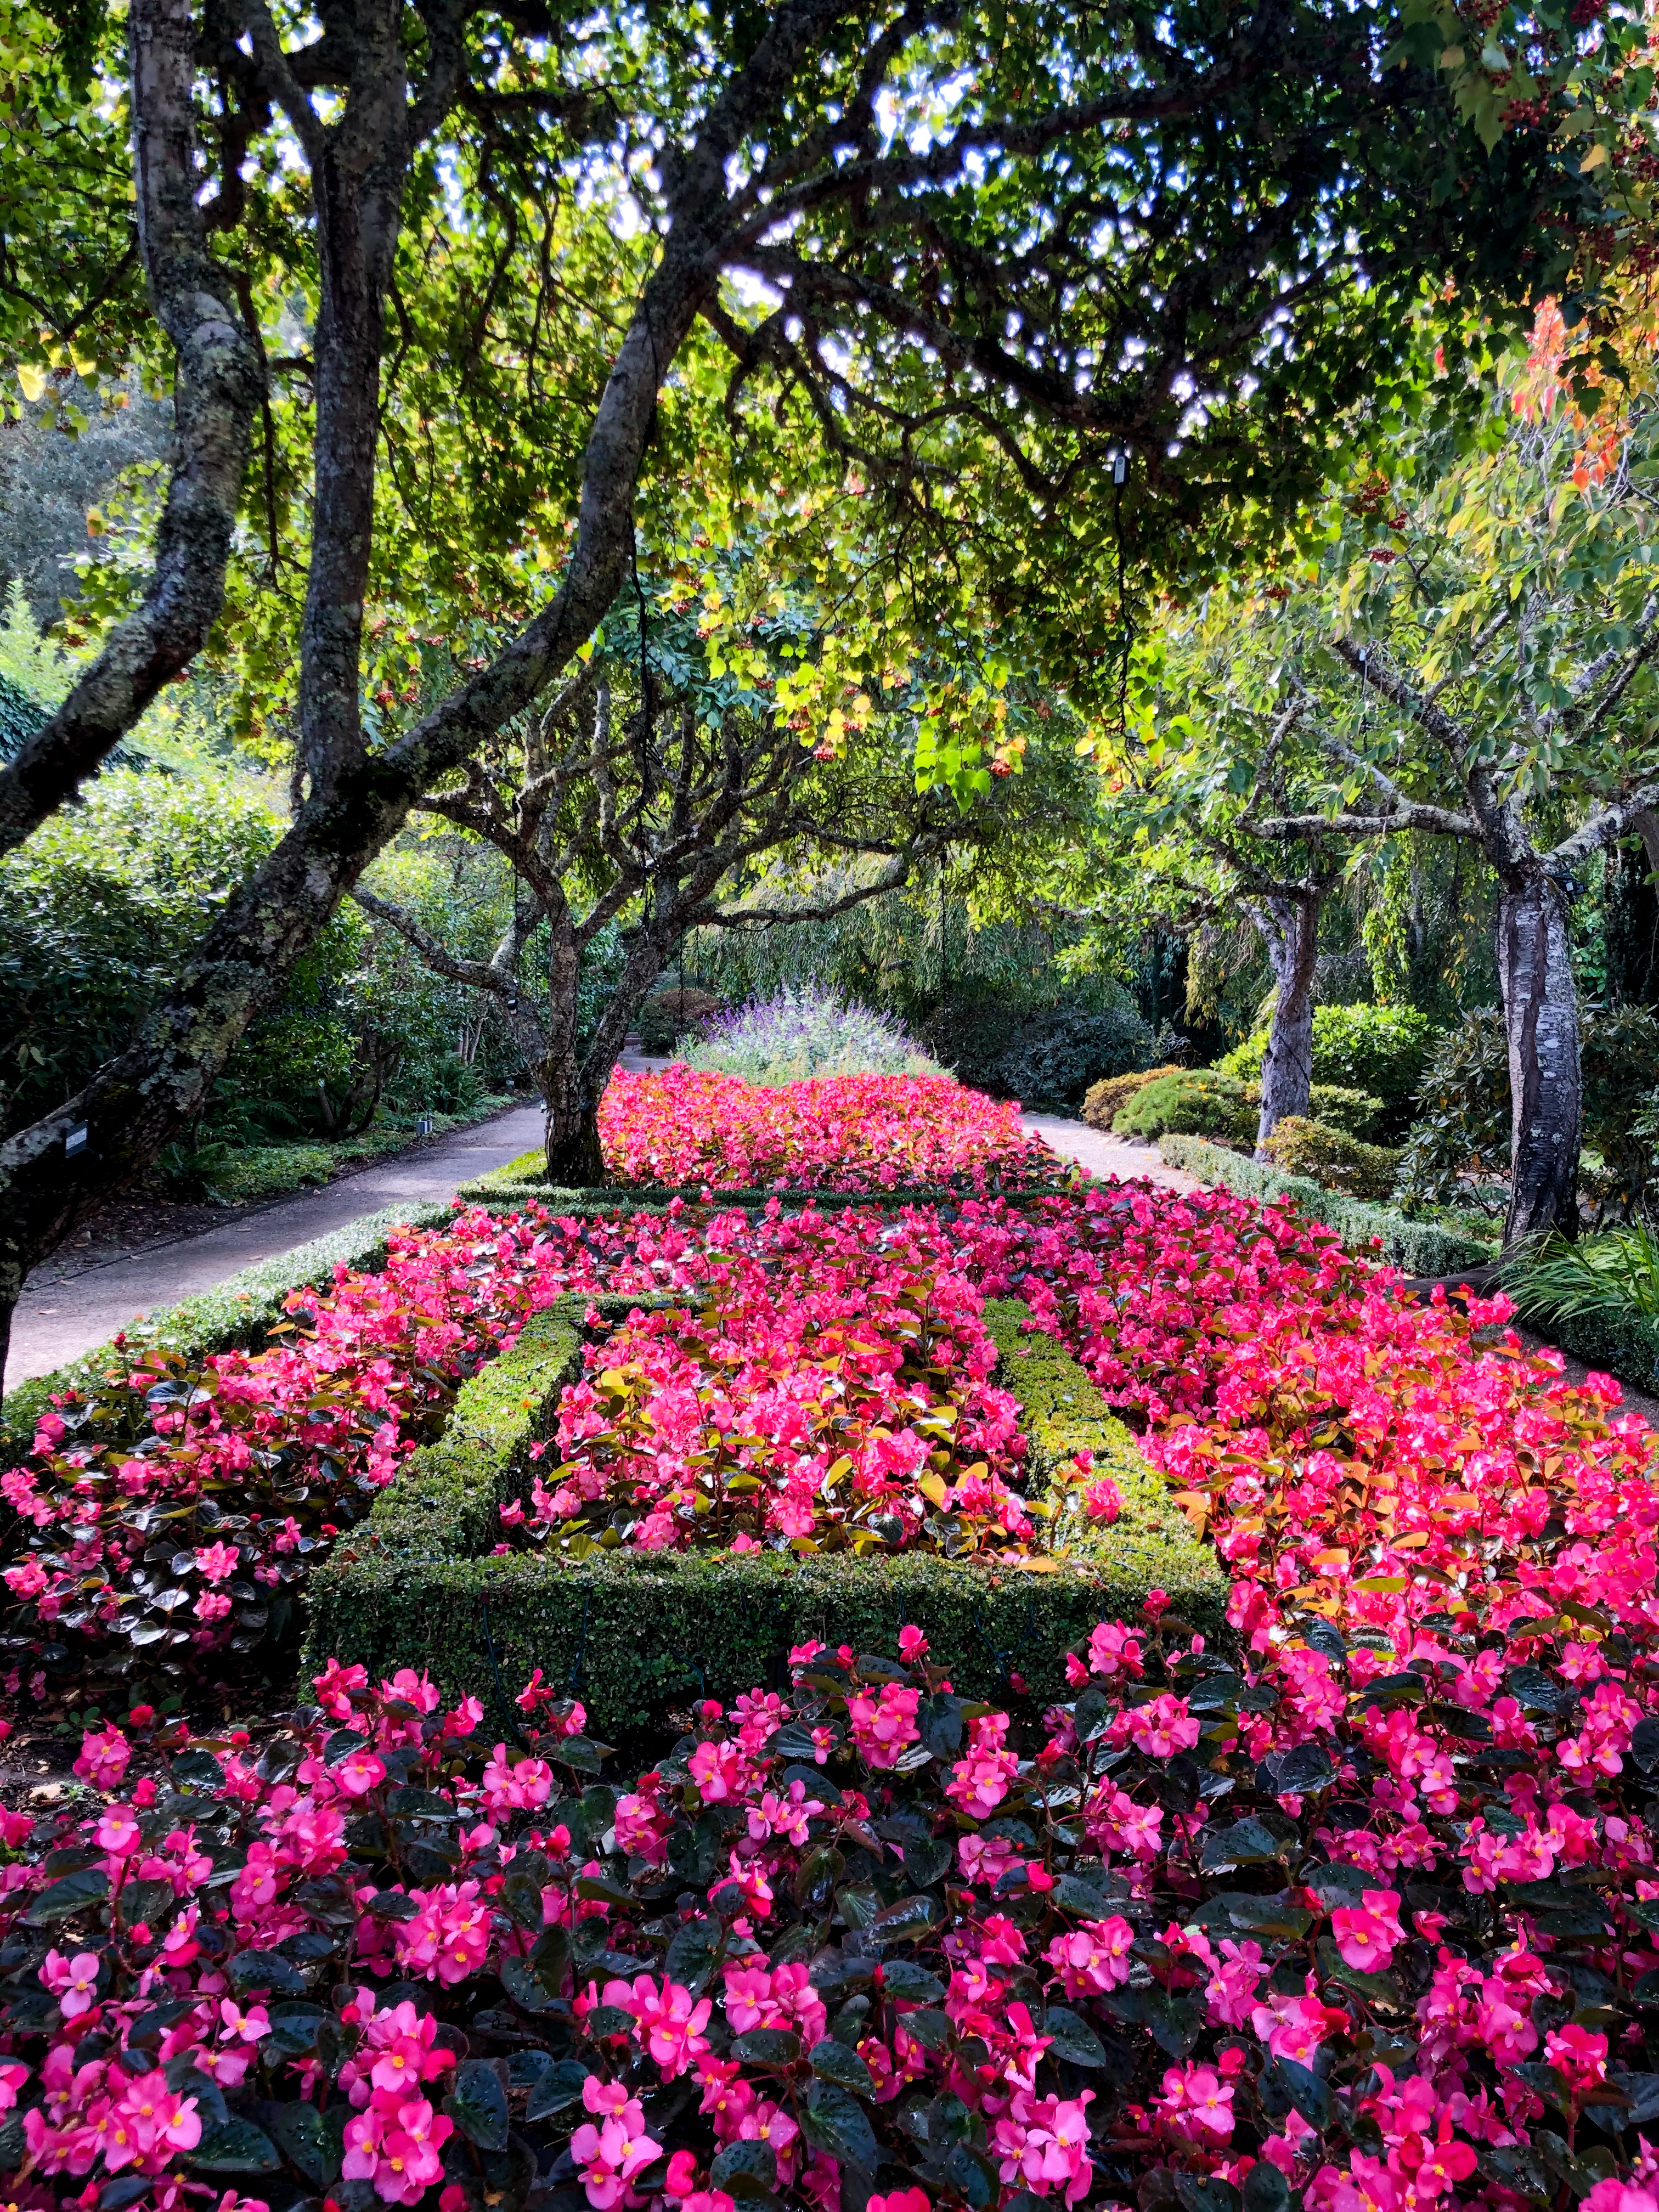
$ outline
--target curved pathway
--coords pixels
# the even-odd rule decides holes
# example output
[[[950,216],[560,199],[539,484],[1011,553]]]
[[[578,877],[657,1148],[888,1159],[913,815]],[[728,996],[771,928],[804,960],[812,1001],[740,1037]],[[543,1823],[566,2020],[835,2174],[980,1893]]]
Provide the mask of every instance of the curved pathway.
[[[518,1157],[541,1142],[541,1108],[526,1106],[371,1165],[322,1188],[232,1215],[205,1231],[68,1273],[49,1261],[31,1278],[15,1317],[5,1378],[9,1385],[47,1372],[108,1339],[142,1313],[204,1291],[256,1261],[275,1256],[384,1208],[444,1200],[463,1182]],[[1165,1164],[1155,1148],[1107,1136],[1066,1117],[1030,1113],[1021,1124],[1097,1176],[1143,1176],[1170,1188],[1196,1189],[1195,1180]],[[629,1050],[622,1064],[635,1073],[670,1065]]]
[[[386,1207],[443,1201],[460,1182],[507,1163],[541,1143],[544,1116],[537,1106],[520,1108],[380,1161],[324,1188],[232,1216],[211,1229],[59,1278],[50,1261],[31,1277],[15,1314],[5,1374],[8,1386],[49,1371],[107,1340],[141,1313],[204,1291],[256,1261],[274,1257]]]

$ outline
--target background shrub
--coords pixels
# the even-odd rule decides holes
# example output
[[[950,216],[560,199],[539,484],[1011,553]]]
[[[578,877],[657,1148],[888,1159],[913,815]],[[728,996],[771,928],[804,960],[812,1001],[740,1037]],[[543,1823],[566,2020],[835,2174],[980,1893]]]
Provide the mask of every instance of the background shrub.
[[[1112,1126],[1117,1133],[1152,1139],[1167,1133],[1219,1137],[1235,1143],[1253,1143],[1259,1116],[1258,1103],[1249,1085],[1217,1070],[1182,1071],[1160,1078],[1143,1087],[1117,1115]]]
[[[1083,1119],[1094,1127],[1109,1133],[1113,1127],[1115,1116],[1148,1085],[1163,1078],[1180,1074],[1184,1071],[1174,1064],[1166,1064],[1157,1067],[1130,1072],[1118,1076],[1103,1079],[1091,1086],[1085,1097],[1081,1110]]]
[[[1627,1219],[1648,1205],[1659,1181],[1659,1012],[1647,1007],[1586,1008],[1580,1029],[1586,1157],[1581,1170],[1581,1194],[1590,1222],[1601,1224]],[[1487,1007],[1473,1012],[1437,1047],[1423,1081],[1419,1114],[1402,1158],[1399,1188],[1411,1201],[1443,1203],[1469,1195],[1468,1177],[1500,1182],[1509,1171],[1511,1112],[1506,1039],[1500,1010]]]
[[[636,1022],[641,1049],[646,1054],[658,1056],[672,1052],[681,1038],[700,1035],[703,1025],[722,1011],[722,1000],[709,992],[690,988],[661,988],[651,994],[641,1005]]]
[[[1367,1200],[1382,1200],[1392,1192],[1401,1156],[1398,1149],[1364,1143],[1341,1128],[1312,1118],[1291,1115],[1280,1121],[1267,1137],[1266,1149],[1270,1159],[1289,1175],[1306,1176],[1324,1187]]]
[[[1091,1084],[1103,1078],[1152,1066],[1159,1056],[1161,1042],[1138,1012],[1127,1007],[1093,1012],[1056,1010],[1024,1022],[996,1063],[996,1088],[1040,1110],[1075,1112]]]
[[[1373,1093],[1333,1084],[1315,1083],[1310,1090],[1310,1116],[1355,1138],[1373,1139],[1385,1118],[1384,1102]]]
[[[1429,1016],[1411,1006],[1388,1005],[1316,1006],[1314,1012],[1313,1075],[1316,1084],[1334,1085],[1373,1095],[1382,1103],[1376,1133],[1397,1134],[1409,1123],[1415,1096],[1441,1032]],[[1259,1082],[1268,1041],[1266,1027],[1258,1030],[1217,1064],[1222,1072],[1247,1082]]]
[[[754,1083],[781,1084],[817,1077],[859,1074],[935,1075],[945,1073],[894,1018],[813,986],[787,989],[706,1020],[700,1040],[685,1048],[687,1064],[702,1071],[737,1075]]]

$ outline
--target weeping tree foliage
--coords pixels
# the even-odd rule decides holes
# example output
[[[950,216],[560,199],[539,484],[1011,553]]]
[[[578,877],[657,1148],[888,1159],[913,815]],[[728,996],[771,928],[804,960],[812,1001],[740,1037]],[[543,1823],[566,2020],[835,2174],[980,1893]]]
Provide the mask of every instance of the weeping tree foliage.
[[[752,479],[805,485],[799,555],[848,577],[848,635],[870,667],[890,664],[921,623],[956,624],[969,659],[1015,611],[1038,648],[1094,635],[1133,555],[1220,543],[1229,510],[1262,515],[1310,488],[1335,408],[1407,373],[1408,313],[1425,283],[1498,304],[1607,266],[1644,191],[1624,113],[1644,106],[1639,21],[1615,8],[1578,27],[1571,0],[1498,12],[1480,48],[1426,0],[1273,0],[1249,9],[930,0],[787,0],[768,14],[683,5],[566,17],[443,0],[349,0],[317,19],[258,0],[133,0],[123,19],[12,5],[6,15],[9,142],[0,225],[0,343],[32,398],[72,370],[85,388],[134,362],[173,392],[174,453],[142,561],[111,564],[100,647],[47,724],[0,773],[0,849],[63,806],[164,684],[210,651],[241,659],[245,696],[276,701],[297,771],[292,827],[225,902],[143,1032],[64,1106],[0,1148],[0,1316],[32,1264],[193,1116],[226,1058],[411,807],[559,680],[626,586],[653,505],[693,497],[727,531]],[[925,772],[961,784],[982,773],[972,684],[921,736]],[[454,638],[459,681],[424,711],[408,664],[419,634]],[[847,653],[792,697],[835,744]]]

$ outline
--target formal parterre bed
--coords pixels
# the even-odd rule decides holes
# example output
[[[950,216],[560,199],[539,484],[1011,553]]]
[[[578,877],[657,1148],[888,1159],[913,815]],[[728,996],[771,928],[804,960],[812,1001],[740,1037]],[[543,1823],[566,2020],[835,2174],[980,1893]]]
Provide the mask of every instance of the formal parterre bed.
[[[781,2201],[830,2212],[1094,2203],[1161,2212],[1409,2212],[1475,2204],[1651,2212],[1659,2201],[1659,1876],[1653,1845],[1659,1702],[1654,1438],[1603,1379],[1572,1388],[1551,1358],[1523,1356],[1501,1301],[1417,1304],[1295,1215],[1232,1199],[1122,1188],[934,1208],[494,1220],[477,1211],[397,1248],[381,1285],[345,1273],[288,1346],[124,1388],[147,1434],[112,1451],[60,1409],[13,1485],[33,1554],[7,1570],[27,1636],[58,1632],[78,1572],[96,1629],[121,1574],[163,1569],[187,1638],[167,1663],[212,1668],[251,1531],[195,1524],[177,1549],[133,1567],[124,1514],[199,1513],[208,1485],[281,1461],[272,1480],[368,1497],[467,1364],[571,1291],[653,1298],[603,1356],[622,1362],[629,1421],[589,1373],[567,1390],[567,1465],[629,1482],[679,1405],[686,1444],[705,1450],[723,1391],[761,1479],[711,1534],[793,1546],[827,1532],[819,1481],[810,1537],[787,1528],[797,1466],[827,1451],[784,1354],[804,1345],[811,1405],[857,1427],[878,1377],[915,1395],[888,1438],[979,1422],[995,1470],[996,1388],[977,1373],[976,1302],[1018,1294],[1121,1407],[1230,1568],[1231,1642],[1212,1649],[1155,1593],[1073,1652],[1063,1702],[964,1701],[929,1658],[924,1620],[878,1654],[811,1643],[792,1651],[787,1684],[702,1705],[653,1767],[614,1777],[563,1686],[530,1680],[509,1730],[470,1697],[448,1709],[417,1669],[380,1683],[333,1664],[272,1741],[196,1737],[143,1702],[82,1744],[78,1802],[2,1817],[0,2166],[18,2206],[398,2204],[723,2212]],[[253,1433],[235,1410],[270,1373],[270,1421]],[[875,1322],[856,1339],[836,1301],[858,1285]],[[913,1539],[903,1469],[891,1516]]]

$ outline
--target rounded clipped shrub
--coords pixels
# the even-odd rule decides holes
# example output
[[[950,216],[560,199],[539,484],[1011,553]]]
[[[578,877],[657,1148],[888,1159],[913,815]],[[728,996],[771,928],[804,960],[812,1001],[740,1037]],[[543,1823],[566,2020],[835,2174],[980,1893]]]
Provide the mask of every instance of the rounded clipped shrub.
[[[1310,1117],[1346,1133],[1349,1136],[1373,1139],[1385,1116],[1384,1102],[1375,1094],[1346,1086],[1316,1082],[1310,1089]]]
[[[1112,1127],[1116,1133],[1152,1139],[1167,1133],[1219,1137],[1237,1143],[1253,1140],[1258,1117],[1258,1103],[1251,1087],[1217,1069],[1176,1072],[1157,1079],[1142,1088],[1116,1115]]]
[[[1155,1080],[1186,1073],[1176,1065],[1169,1064],[1153,1068],[1133,1071],[1112,1077],[1104,1078],[1091,1085],[1084,1098],[1081,1118],[1097,1129],[1110,1133],[1115,1117],[1140,1091]]]
[[[1334,1085],[1371,1094],[1382,1103],[1379,1127],[1391,1133],[1409,1121],[1413,1103],[1441,1033],[1428,1015],[1409,1006],[1359,1004],[1316,1006],[1314,1012],[1313,1076],[1316,1085]],[[1268,1042],[1268,1030],[1263,1026],[1218,1063],[1221,1071],[1245,1082],[1259,1082]]]
[[[1365,1143],[1340,1128],[1313,1118],[1289,1115],[1279,1121],[1270,1133],[1265,1146],[1269,1158],[1287,1174],[1305,1177],[1324,1187],[1365,1200],[1382,1200],[1391,1194],[1402,1156],[1399,1149]]]

